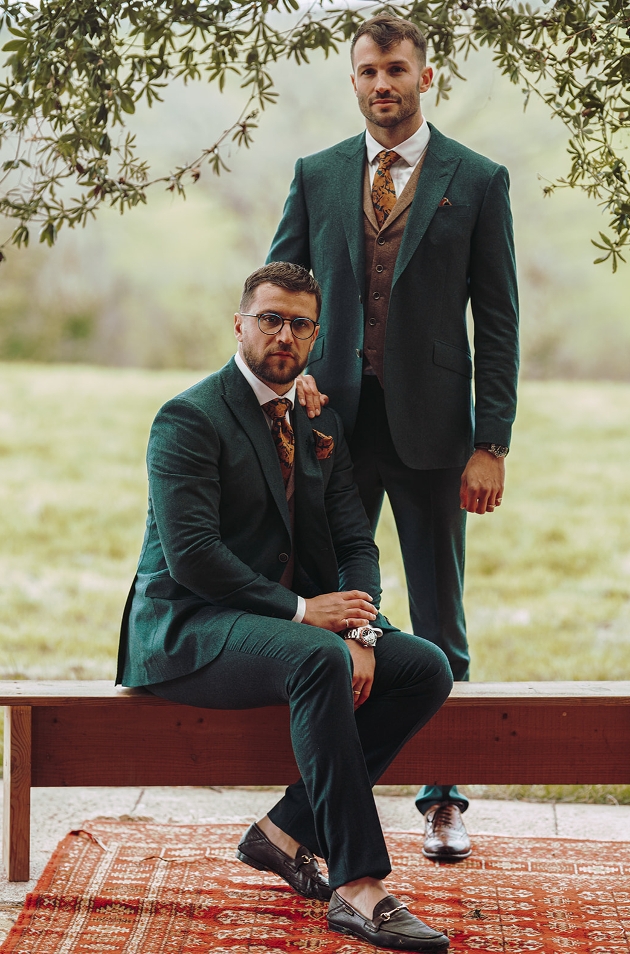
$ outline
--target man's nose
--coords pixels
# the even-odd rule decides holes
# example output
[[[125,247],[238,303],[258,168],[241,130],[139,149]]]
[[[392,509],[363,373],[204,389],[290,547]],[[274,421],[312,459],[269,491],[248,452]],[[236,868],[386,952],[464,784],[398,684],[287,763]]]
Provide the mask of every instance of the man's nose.
[[[276,336],[279,341],[286,344],[293,343],[293,334],[291,329],[291,325],[289,320],[285,319],[283,323],[282,328],[277,332]]]
[[[375,91],[382,94],[389,91],[390,89],[389,77],[385,74],[378,74],[377,81],[375,87]]]

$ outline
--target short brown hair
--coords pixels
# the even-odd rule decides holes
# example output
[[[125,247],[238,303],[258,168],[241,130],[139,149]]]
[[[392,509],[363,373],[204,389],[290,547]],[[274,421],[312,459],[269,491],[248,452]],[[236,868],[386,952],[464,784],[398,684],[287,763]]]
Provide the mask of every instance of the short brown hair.
[[[425,36],[415,24],[408,20],[385,13],[383,13],[363,22],[353,37],[351,47],[351,60],[353,64],[354,49],[359,37],[366,35],[371,38],[381,51],[386,52],[393,46],[407,39],[411,40],[416,48],[419,58],[423,66],[426,64],[427,44]]]
[[[286,262],[273,262],[259,268],[250,275],[245,281],[239,307],[242,312],[249,307],[256,288],[260,285],[267,283],[277,286],[291,292],[305,292],[316,297],[317,315],[319,319],[322,303],[322,294],[320,285],[316,280],[306,269],[299,265]]]

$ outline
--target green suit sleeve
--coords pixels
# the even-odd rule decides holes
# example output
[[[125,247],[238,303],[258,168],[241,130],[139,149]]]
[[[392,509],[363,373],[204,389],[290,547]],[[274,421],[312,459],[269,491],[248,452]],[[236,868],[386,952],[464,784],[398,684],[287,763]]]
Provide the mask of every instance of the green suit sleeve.
[[[518,296],[512,220],[509,198],[509,176],[505,167],[499,166],[489,181],[471,241],[470,276],[470,299],[474,322],[475,368],[475,442],[491,442],[509,446],[516,405],[516,394],[519,358],[518,335]]]
[[[302,177],[302,159],[296,162],[294,178],[284,207],[283,214],[267,258],[267,263],[278,261],[284,261],[300,265],[310,271],[311,267],[311,262],[309,238],[309,218],[304,193]]]
[[[381,592],[379,562],[379,552],[372,535],[369,523],[353,478],[353,466],[340,418],[335,414],[337,422],[337,435],[335,439],[335,462],[325,493],[325,508],[339,570],[339,588],[341,592],[357,589],[367,592],[372,596],[376,609],[380,606]]]
[[[156,416],[150,436],[147,458],[150,496],[160,539],[169,571],[174,580],[210,603],[279,618],[292,619],[297,609],[297,598],[294,593],[254,571],[237,557],[221,540],[219,507],[221,496],[219,473],[220,441],[210,419],[195,405],[180,398],[167,403]]]

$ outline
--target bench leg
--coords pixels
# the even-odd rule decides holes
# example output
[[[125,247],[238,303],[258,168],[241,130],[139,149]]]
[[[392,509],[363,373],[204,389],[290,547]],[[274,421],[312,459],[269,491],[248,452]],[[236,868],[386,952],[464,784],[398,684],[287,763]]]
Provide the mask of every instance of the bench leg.
[[[31,745],[31,706],[5,706],[4,764],[3,795],[4,806],[3,843],[3,860],[8,881],[29,881],[30,832]]]

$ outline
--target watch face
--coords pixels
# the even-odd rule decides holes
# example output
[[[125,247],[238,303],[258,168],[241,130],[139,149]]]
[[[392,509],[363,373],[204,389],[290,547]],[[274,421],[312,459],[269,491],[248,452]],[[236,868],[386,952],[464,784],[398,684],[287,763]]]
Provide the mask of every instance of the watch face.
[[[366,630],[362,635],[362,640],[363,645],[369,648],[375,648],[377,641],[377,637],[375,633],[371,630]]]

